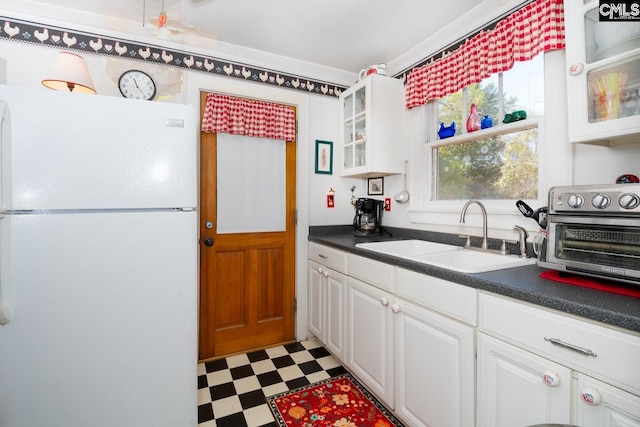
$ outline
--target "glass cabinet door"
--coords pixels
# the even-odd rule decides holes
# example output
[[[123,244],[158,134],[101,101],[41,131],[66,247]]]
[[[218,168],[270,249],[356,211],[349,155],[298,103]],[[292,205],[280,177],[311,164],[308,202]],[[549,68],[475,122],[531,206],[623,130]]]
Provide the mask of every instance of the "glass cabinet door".
[[[588,121],[592,123],[632,116],[640,114],[640,55],[629,58],[628,53],[633,50],[640,48],[640,21],[600,21],[599,8],[595,7],[584,14],[585,57],[586,63],[594,67],[587,73],[587,83]],[[598,61],[606,65],[598,66]]]
[[[343,161],[345,169],[361,167],[366,165],[366,126],[367,122],[366,117],[367,108],[366,103],[366,87],[365,85],[343,99],[343,136],[344,146]]]
[[[638,57],[606,67],[593,69],[587,73],[587,81],[588,117],[590,123],[617,119],[636,115],[640,115],[640,55]]]

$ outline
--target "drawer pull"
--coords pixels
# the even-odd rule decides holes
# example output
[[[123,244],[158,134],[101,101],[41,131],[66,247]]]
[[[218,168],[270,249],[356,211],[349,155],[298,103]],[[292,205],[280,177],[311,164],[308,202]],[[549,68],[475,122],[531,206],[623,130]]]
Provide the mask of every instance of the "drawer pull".
[[[552,344],[560,346],[589,356],[597,357],[597,354],[592,351],[592,350],[584,348],[568,343],[564,342],[557,338],[549,338],[545,337],[544,339],[552,343]]]
[[[318,256],[323,259],[328,259],[328,256],[321,254],[318,255]]]

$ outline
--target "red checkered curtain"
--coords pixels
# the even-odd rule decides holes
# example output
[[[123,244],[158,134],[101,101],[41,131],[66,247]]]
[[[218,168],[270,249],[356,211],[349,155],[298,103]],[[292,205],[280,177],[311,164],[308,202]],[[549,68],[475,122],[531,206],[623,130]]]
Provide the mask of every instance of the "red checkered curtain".
[[[220,94],[208,93],[201,128],[202,132],[215,133],[223,132],[232,134],[288,141],[295,141],[295,113],[293,108],[289,106],[262,101],[235,97]]]
[[[472,84],[479,83],[491,75],[509,70],[516,61],[527,61],[544,51],[565,48],[564,13],[562,0],[537,0],[527,5],[500,21],[493,30],[483,31],[452,52],[435,61],[411,71],[407,76],[406,89],[406,104],[407,108],[423,105],[432,99],[442,98]]]

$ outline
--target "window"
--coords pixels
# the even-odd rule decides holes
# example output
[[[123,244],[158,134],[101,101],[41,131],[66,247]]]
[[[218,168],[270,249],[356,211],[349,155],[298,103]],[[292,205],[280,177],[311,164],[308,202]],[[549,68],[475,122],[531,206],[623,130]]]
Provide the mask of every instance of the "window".
[[[456,129],[453,137],[442,139],[433,138],[430,144],[431,152],[431,201],[476,199],[495,200],[524,199],[538,199],[539,177],[539,119],[544,113],[544,55],[539,55],[530,61],[518,62],[508,71],[491,76],[480,83],[468,86],[460,91],[437,101],[437,122],[448,128],[454,121]],[[491,119],[494,126],[467,134],[466,123],[472,103],[476,105],[480,118]],[[511,113],[518,110],[525,110],[528,119],[505,124],[501,122],[506,113]]]

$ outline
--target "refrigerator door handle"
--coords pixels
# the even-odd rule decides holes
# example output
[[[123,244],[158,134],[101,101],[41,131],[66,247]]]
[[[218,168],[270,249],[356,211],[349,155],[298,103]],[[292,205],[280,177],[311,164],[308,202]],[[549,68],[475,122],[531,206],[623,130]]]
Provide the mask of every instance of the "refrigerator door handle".
[[[0,325],[6,325],[10,320],[10,316],[8,308],[2,301],[2,283],[1,274],[0,277]],[[0,213],[0,220],[6,216],[4,215]]]
[[[7,306],[3,304],[1,300],[0,301],[0,325],[5,325],[10,322],[10,316],[9,311]]]

